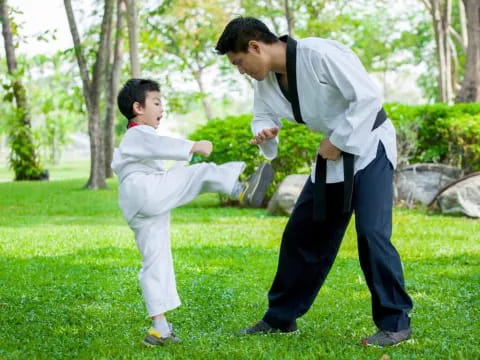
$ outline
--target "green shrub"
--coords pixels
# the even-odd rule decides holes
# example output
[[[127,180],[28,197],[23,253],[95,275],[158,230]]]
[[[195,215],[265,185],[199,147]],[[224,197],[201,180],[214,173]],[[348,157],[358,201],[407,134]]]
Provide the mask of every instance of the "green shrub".
[[[384,108],[394,125],[396,130],[398,157],[397,163],[400,168],[410,163],[412,158],[415,156],[418,150],[418,133],[421,121],[418,115],[419,111],[419,107],[412,106],[401,104],[385,104]]]
[[[264,157],[260,153],[257,146],[247,143],[253,138],[250,126],[252,115],[228,116],[224,119],[214,119],[198,129],[188,137],[193,140],[211,140],[215,146],[213,152],[207,159],[200,156],[194,156],[191,163],[196,163],[204,161],[210,161],[219,164],[231,161],[244,161],[247,165],[245,174],[251,174],[255,168],[265,161]],[[284,121],[280,136],[280,143],[278,155],[271,163],[275,171],[274,186],[271,186],[266,198],[271,196],[278,183],[282,181],[285,176],[295,173],[308,173],[322,138],[320,134],[312,132],[304,126]],[[220,197],[223,203],[228,202],[226,198]]]
[[[480,170],[480,104],[460,104],[449,106],[444,104],[424,105],[393,104],[385,104],[385,110],[395,126],[397,132],[398,160],[400,166],[407,164],[422,162],[433,162],[454,165],[460,167],[468,172]],[[246,174],[250,174],[265,160],[256,146],[249,145],[248,141],[252,139],[250,124],[253,115],[230,116],[224,119],[213,119],[190,135],[191,140],[211,140],[214,144],[214,151],[208,159],[196,155],[191,162],[211,161],[219,164],[231,161],[245,161],[247,165]],[[283,120],[283,127],[281,132],[278,156],[271,162],[275,172],[274,183],[266,197],[270,197],[278,184],[285,176],[295,173],[308,173],[323,135],[311,131],[304,126]],[[229,202],[225,197],[221,198],[222,203]]]
[[[480,170],[480,104],[474,103],[470,104],[458,104],[450,106],[445,104],[411,106],[399,104],[387,104],[385,108],[396,127],[399,153],[399,163],[435,162],[457,166],[468,172]]]

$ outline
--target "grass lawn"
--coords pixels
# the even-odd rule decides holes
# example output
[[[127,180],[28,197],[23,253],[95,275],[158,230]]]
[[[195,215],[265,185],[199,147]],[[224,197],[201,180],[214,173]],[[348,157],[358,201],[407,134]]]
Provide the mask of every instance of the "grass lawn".
[[[216,196],[203,195],[190,205],[174,210],[172,217],[172,239],[178,289],[184,305],[168,315],[183,342],[178,345],[161,348],[144,348],[141,342],[150,323],[147,318],[137,278],[141,260],[131,233],[122,219],[116,203],[116,181],[109,181],[110,189],[102,191],[81,190],[86,178],[36,183],[0,182],[0,359],[380,359],[385,353],[392,359],[480,359],[480,221],[471,219],[431,215],[418,211],[395,210],[394,241],[404,262],[407,289],[414,299],[415,307],[411,314],[415,337],[407,343],[391,349],[365,348],[359,345],[359,339],[375,331],[371,318],[369,294],[358,263],[355,235],[351,224],[335,264],[312,309],[298,321],[300,329],[298,334],[239,337],[234,332],[260,319],[266,307],[266,294],[275,273],[279,243],[286,217],[268,217],[264,211],[217,207]]]
[[[89,173],[90,165],[90,160],[77,160],[73,161],[65,161],[59,164],[54,165],[48,164],[43,167],[49,171],[50,180],[61,180],[84,177],[85,175]],[[0,182],[5,182],[12,181],[15,175],[13,170],[9,168],[8,164],[2,163],[0,166]]]

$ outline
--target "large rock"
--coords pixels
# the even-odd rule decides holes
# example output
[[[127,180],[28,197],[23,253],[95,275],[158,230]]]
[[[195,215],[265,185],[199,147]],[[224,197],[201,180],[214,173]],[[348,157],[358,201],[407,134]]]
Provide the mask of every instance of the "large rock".
[[[301,191],[305,184],[309,175],[300,175],[296,174],[287,176],[281,183],[271,199],[268,204],[268,213],[278,215],[290,215],[293,209],[295,203],[299,196]]]
[[[420,163],[408,166],[397,172],[395,176],[395,198],[397,202],[403,202],[408,204],[419,203],[426,205],[430,204],[440,190],[449,184],[457,180],[463,176],[463,170],[455,167],[441,164]]]
[[[442,213],[452,214],[453,213],[459,213],[476,218],[480,218],[480,171],[469,175],[449,185],[440,192],[434,201],[432,205],[439,207]]]

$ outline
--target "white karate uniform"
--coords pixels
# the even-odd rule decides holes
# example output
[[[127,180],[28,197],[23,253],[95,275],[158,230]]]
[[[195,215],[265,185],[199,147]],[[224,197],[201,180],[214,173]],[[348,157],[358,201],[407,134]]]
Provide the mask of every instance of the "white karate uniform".
[[[179,163],[166,171],[164,160],[190,161],[193,141],[172,138],[158,135],[154,128],[146,125],[137,125],[127,131],[118,148],[115,149],[111,166],[119,180],[119,205],[126,220],[134,232],[137,246],[142,255],[142,267],[139,277],[147,309],[150,316],[161,314],[180,306],[180,300],[177,293],[170,244],[170,210],[193,200],[198,194],[206,192],[221,192],[229,195],[246,165],[242,162],[231,162],[221,165],[210,163],[204,163],[188,166]]]
[[[323,133],[336,147],[355,156],[355,173],[364,168],[375,158],[379,141],[383,143],[388,158],[395,168],[397,159],[395,130],[389,118],[382,125],[372,131],[376,115],[382,106],[380,91],[363,67],[358,58],[350,49],[335,41],[319,38],[306,38],[297,40],[296,67],[298,96],[301,113],[305,126],[314,131]],[[281,128],[281,118],[295,122],[291,104],[282,93],[274,72],[270,72],[264,80],[254,82],[254,117],[251,124],[253,133],[257,134],[264,129],[275,127]],[[327,160],[327,183],[335,183],[344,181],[343,156],[335,161]],[[271,160],[277,156],[278,142],[279,136],[259,146],[264,156]],[[311,176],[314,182],[315,167]]]

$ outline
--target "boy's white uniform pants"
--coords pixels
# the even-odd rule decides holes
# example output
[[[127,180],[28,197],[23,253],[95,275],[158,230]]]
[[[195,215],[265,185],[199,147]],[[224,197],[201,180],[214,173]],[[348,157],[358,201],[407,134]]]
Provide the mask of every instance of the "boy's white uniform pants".
[[[246,166],[243,162],[230,162],[225,164],[203,163],[190,166],[176,166],[162,174],[152,174],[148,175],[137,173],[129,175],[123,182],[121,186],[134,186],[141,183],[143,189],[147,189],[144,206],[133,218],[129,224],[135,234],[136,244],[142,255],[142,268],[139,274],[139,278],[147,308],[148,314],[154,316],[176,308],[181,304],[176,288],[170,242],[170,210],[187,203],[194,199],[198,194],[208,192],[220,192],[230,195],[239,176]]]

